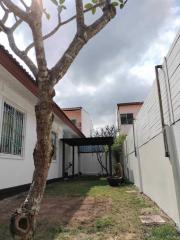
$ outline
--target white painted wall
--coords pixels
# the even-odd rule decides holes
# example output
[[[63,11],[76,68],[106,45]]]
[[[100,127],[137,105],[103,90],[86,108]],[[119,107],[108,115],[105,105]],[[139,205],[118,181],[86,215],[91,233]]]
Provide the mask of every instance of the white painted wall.
[[[19,82],[0,65],[0,137],[1,135],[2,117],[3,105],[4,101],[10,104],[19,109],[25,113],[25,132],[24,153],[22,157],[18,157],[11,155],[4,154],[0,154],[0,189],[2,189],[16,186],[26,184],[31,182],[34,167],[32,154],[36,141],[36,123],[34,109],[37,99]],[[49,172],[48,179],[50,179],[62,177],[62,143],[57,144],[57,158],[55,162],[53,159]],[[68,132],[69,137],[74,136],[78,137],[76,133],[74,132],[57,117],[55,115],[55,119],[53,125],[53,131],[57,133],[58,141],[63,137],[63,133],[64,131]],[[76,173],[77,171],[77,151],[76,149]]]
[[[160,84],[162,99],[164,119],[166,124],[168,145],[170,157],[165,157],[165,152],[164,141],[162,132],[162,128],[156,83],[155,81],[149,94],[136,118],[135,125],[135,136],[133,136],[133,131],[131,127],[124,145],[124,159],[126,176],[137,185],[136,186],[160,206],[175,222],[180,229],[180,188],[179,190],[180,177],[180,100],[180,32],[176,38],[163,64],[163,68],[159,72]],[[137,152],[137,156],[135,156],[135,147]]]
[[[101,166],[100,165],[97,159],[97,157],[96,153],[80,153],[80,172],[85,175],[95,175],[102,174]],[[102,160],[104,167],[106,162],[105,159],[105,154],[103,154],[103,156]],[[109,164],[108,167],[109,169]],[[105,171],[104,172],[105,174]]]
[[[86,112],[82,107],[81,114],[81,129],[84,134],[86,137],[90,137],[91,135],[91,134],[93,127],[92,121],[88,112]]]
[[[164,156],[164,152],[163,137],[161,133],[149,142],[139,148],[140,154],[140,163],[142,171],[142,188],[143,192],[159,205],[179,226],[179,219],[177,202],[176,195],[175,185],[174,181],[173,172],[171,164],[170,159]],[[138,164],[138,160],[135,156],[134,152],[128,155],[128,161],[129,179],[134,182],[137,187],[140,188],[139,173]]]

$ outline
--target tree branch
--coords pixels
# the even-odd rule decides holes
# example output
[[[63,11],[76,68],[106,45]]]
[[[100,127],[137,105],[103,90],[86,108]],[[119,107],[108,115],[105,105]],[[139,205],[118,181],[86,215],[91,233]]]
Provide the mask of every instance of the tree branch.
[[[58,23],[55,28],[45,35],[43,36],[43,40],[46,40],[56,33],[59,29],[60,27],[66,24],[67,24],[75,19],[76,19],[77,15],[76,14],[74,15],[68,19],[62,22],[59,19]],[[95,7],[96,7],[96,8],[101,6],[102,4],[103,3],[99,3],[94,6],[88,9],[83,10],[83,13],[86,13],[90,11]],[[32,42],[25,50],[26,53],[28,53],[33,46],[34,48],[34,42]]]
[[[77,32],[81,32],[83,30],[84,26],[84,15],[83,8],[83,4],[82,0],[76,0],[76,14],[77,12],[76,16],[77,28]]]
[[[91,25],[90,26],[85,28],[84,32],[84,36],[83,38],[76,34],[73,40],[68,48],[61,58],[52,69],[51,72],[51,79],[53,80],[53,84],[55,84],[64,76],[71,64],[74,60],[78,54],[79,52],[86,43],[89,40],[95,35],[103,28],[107,25],[108,22],[114,18],[116,14],[116,10],[114,6],[113,5],[109,5],[104,11],[103,15],[96,21]]]
[[[35,78],[37,77],[37,73],[38,71],[35,65],[31,60],[25,53],[25,52],[20,50],[17,46],[15,42],[14,36],[13,34],[14,30],[18,27],[21,21],[20,19],[18,22],[14,24],[14,25],[11,29],[6,27],[7,26],[3,26],[5,25],[0,21],[0,27],[7,36],[9,44],[12,50],[20,59],[24,61],[24,62],[29,68],[32,72],[34,74]]]
[[[26,12],[29,11],[30,8],[29,8],[23,0],[20,0],[20,1],[26,10]]]
[[[4,5],[8,8],[10,12],[12,12],[17,16],[26,22],[30,22],[30,18],[28,14],[20,8],[10,0],[1,0],[2,3],[4,3]]]
[[[17,46],[14,39],[13,32],[9,31],[11,32],[7,33],[7,37],[8,37],[9,44],[11,48],[18,57],[25,62],[25,63],[30,69],[34,75],[36,79],[38,71],[37,68],[30,58],[25,54],[25,52],[20,50]]]
[[[11,32],[14,32],[17,28],[23,21],[22,19],[17,19],[17,20],[14,24],[10,29]]]
[[[8,18],[9,14],[8,8],[7,10],[6,8],[0,0],[0,5],[4,12],[4,15],[2,19],[1,20],[3,24],[5,24]]]
[[[43,8],[43,4],[42,0],[36,1],[38,0],[33,0],[31,6],[31,15],[34,20],[32,21],[30,25],[32,32],[34,45],[35,47],[35,51],[38,69],[38,82],[41,82],[45,80],[43,79],[47,79],[48,73],[47,65],[44,47],[43,41],[42,30],[42,20]]]
[[[3,24],[5,24],[8,18],[8,12],[5,12],[5,13],[1,21],[2,21]]]
[[[13,26],[11,27],[10,28],[5,26],[5,23],[8,18],[8,14],[9,14],[11,10],[9,8],[8,10],[8,5],[6,5],[6,4],[1,1],[0,0],[0,5],[4,11],[5,12],[4,16],[0,22],[0,30],[4,32],[6,35],[8,39],[9,44],[11,48],[14,52],[21,60],[25,62],[25,63],[29,68],[32,72],[34,75],[36,79],[38,70],[37,69],[35,65],[32,61],[27,55],[25,52],[20,50],[17,46],[15,42],[14,35],[15,30],[16,30],[23,21],[23,18],[22,20],[20,16],[18,20],[17,17],[14,12],[15,20],[16,20]],[[5,4],[5,6],[3,5]]]

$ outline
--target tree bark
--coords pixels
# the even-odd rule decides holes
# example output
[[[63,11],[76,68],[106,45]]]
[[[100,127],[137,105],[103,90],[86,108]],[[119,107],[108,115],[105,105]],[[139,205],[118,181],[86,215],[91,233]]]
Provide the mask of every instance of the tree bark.
[[[0,22],[0,30],[7,34],[10,46],[20,59],[25,62],[32,72],[37,80],[39,91],[38,103],[35,108],[36,119],[37,143],[33,155],[35,168],[31,186],[27,198],[20,207],[20,208],[15,211],[11,218],[10,230],[13,236],[17,236],[22,240],[31,240],[32,238],[36,223],[36,219],[38,214],[43,196],[49,169],[53,153],[53,147],[51,143],[51,132],[53,120],[53,106],[54,86],[63,77],[78,54],[85,44],[106,26],[110,20],[114,18],[116,14],[116,8],[108,0],[106,5],[103,9],[103,14],[94,23],[89,26],[84,25],[84,13],[90,10],[83,10],[83,0],[76,0],[76,15],[65,21],[59,24],[63,25],[76,18],[77,26],[77,31],[73,40],[61,58],[57,62],[52,69],[48,71],[43,41],[47,37],[43,37],[42,30],[43,0],[32,0],[32,3],[28,11],[24,11],[10,0],[0,0],[6,7],[5,12],[6,16]],[[33,41],[33,45],[35,49],[37,68],[36,66],[27,55],[28,50],[32,47],[28,47],[25,51],[21,51],[16,45],[13,34],[20,22],[26,22],[32,31]],[[11,28],[7,28],[4,24],[8,13],[12,13],[19,18]],[[49,35],[45,35],[48,37],[52,35],[54,31]]]
[[[32,183],[27,197],[21,206],[13,214],[11,218],[10,229],[13,237],[18,236],[22,240],[30,240],[32,239],[36,223],[36,219],[39,212],[41,203],[46,185],[46,181],[53,154],[54,153],[52,144],[51,143],[51,132],[53,120],[53,100],[54,92],[53,88],[50,83],[49,78],[45,81],[39,83],[39,90],[40,94],[37,105],[35,107],[36,120],[37,140],[33,155],[35,168],[33,175]]]

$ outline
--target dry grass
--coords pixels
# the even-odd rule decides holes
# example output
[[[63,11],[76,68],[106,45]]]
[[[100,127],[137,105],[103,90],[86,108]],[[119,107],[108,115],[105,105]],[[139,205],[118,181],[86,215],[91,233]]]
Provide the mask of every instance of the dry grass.
[[[105,179],[88,179],[84,178],[66,182],[61,182],[49,185],[47,188],[40,215],[37,231],[35,235],[35,240],[180,240],[180,237],[175,230],[172,224],[167,218],[167,224],[162,226],[147,227],[142,225],[139,219],[139,215],[143,213],[149,212],[162,215],[161,211],[147,198],[140,194],[136,190],[133,185],[124,184],[123,186],[117,188],[113,188],[108,185]],[[0,240],[7,240],[11,239],[8,229],[8,220],[12,210],[22,201],[24,195],[20,195],[20,196],[4,200],[0,202]]]

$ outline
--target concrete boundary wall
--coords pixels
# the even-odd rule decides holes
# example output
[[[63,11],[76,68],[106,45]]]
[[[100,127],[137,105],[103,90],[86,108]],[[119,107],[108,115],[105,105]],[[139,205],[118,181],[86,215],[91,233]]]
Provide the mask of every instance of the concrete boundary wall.
[[[129,131],[124,144],[124,154],[125,174],[139,189],[159,205],[159,207],[173,219],[179,229],[180,229],[180,152],[180,73],[180,34],[179,32],[176,38],[159,71],[160,90],[161,94],[163,111],[163,117],[165,124],[163,127],[160,111],[160,104],[158,94],[156,81],[154,82],[150,92],[143,105],[134,122],[134,127],[135,131],[132,129]],[[169,156],[166,156],[165,152],[168,152]]]
[[[97,159],[97,154],[95,153],[80,153],[80,172],[84,175],[96,175],[106,173],[104,169],[103,172],[101,166],[99,163]],[[106,159],[105,154],[103,154],[102,161],[103,165],[106,166]],[[109,172],[109,159],[107,156],[107,168]]]

